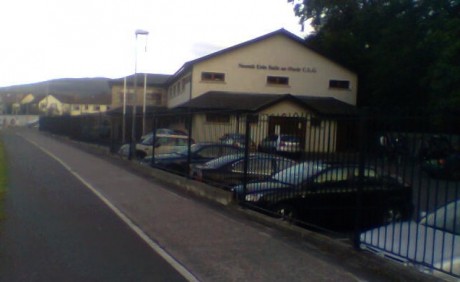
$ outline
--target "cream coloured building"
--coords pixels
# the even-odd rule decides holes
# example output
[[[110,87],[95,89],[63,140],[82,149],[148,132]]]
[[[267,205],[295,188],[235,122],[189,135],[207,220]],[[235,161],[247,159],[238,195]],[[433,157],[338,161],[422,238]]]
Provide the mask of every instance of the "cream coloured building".
[[[225,91],[237,93],[285,94],[320,97],[331,97],[352,105],[356,105],[358,76],[351,71],[309,49],[304,45],[304,40],[285,30],[282,29],[260,37],[186,63],[170,80],[168,87],[167,106],[171,108],[178,106],[209,91]]]
[[[249,115],[256,115],[266,117],[262,125],[258,126],[258,131],[251,133],[257,144],[266,136],[273,134],[293,134],[301,136],[304,149],[308,151],[334,151],[341,147],[344,142],[339,133],[347,130],[336,118],[354,114],[357,98],[357,89],[358,79],[355,73],[306,47],[303,39],[283,29],[262,36],[185,63],[175,74],[169,76],[152,74],[143,89],[143,76],[138,74],[137,89],[135,96],[132,80],[125,85],[122,78],[112,82],[112,107],[119,110],[123,103],[142,106],[144,93],[155,93],[155,103],[148,103],[153,111],[162,113],[191,110],[195,112],[191,121],[193,139],[197,141],[211,141],[226,133],[244,132],[240,123]],[[169,119],[169,127],[187,129],[186,119],[178,117],[175,122]],[[328,142],[328,147],[318,149],[305,140],[314,140],[318,142]],[[142,111],[138,110],[138,124],[142,122],[139,115]],[[210,138],[209,132],[213,132],[214,136]],[[218,114],[208,113],[215,110]],[[146,128],[152,128],[150,123]],[[261,123],[262,117],[257,120]]]

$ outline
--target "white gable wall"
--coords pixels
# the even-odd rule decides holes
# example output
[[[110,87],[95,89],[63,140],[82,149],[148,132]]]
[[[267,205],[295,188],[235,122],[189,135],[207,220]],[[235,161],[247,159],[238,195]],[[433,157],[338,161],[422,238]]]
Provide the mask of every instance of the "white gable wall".
[[[182,104],[191,98],[195,98],[209,91],[221,91],[255,93],[263,93],[303,95],[325,97],[332,97],[352,105],[356,105],[357,87],[357,76],[352,72],[312,51],[295,41],[281,35],[277,35],[219,55],[195,64],[192,73],[192,88],[185,91],[168,100],[168,107],[173,107]],[[212,72],[225,74],[225,81],[202,81],[201,76],[202,72]],[[290,85],[267,85],[267,76],[275,76],[288,77]],[[329,89],[329,80],[345,80],[350,82],[350,89]]]

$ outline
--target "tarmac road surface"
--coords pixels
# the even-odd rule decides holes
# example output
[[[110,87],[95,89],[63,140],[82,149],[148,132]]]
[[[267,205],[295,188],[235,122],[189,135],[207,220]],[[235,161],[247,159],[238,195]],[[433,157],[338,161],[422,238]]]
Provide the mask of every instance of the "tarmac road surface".
[[[7,153],[9,172],[8,194],[5,200],[6,220],[0,224],[0,281],[172,281],[187,281],[175,269],[156,253],[136,234],[78,180],[59,163],[23,138],[13,134],[2,134]]]

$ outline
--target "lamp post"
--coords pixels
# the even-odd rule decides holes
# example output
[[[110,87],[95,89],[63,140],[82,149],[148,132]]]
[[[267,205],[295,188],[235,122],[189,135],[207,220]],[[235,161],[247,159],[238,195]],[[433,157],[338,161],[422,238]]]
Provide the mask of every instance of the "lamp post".
[[[147,73],[144,73],[144,81],[143,98],[143,121],[142,126],[143,124],[143,129],[142,129],[143,134],[146,134],[146,101],[147,83]]]
[[[123,109],[122,128],[122,144],[125,144],[126,140],[126,103],[127,85],[127,79],[125,75],[124,79],[123,88]]]
[[[143,35],[147,36],[149,33],[148,31],[139,29],[135,31],[135,60],[134,81],[134,96],[132,108],[132,132],[130,148],[129,159],[132,159],[135,153],[136,133],[136,128],[135,130],[136,122],[136,117],[137,95],[137,39],[139,35]]]

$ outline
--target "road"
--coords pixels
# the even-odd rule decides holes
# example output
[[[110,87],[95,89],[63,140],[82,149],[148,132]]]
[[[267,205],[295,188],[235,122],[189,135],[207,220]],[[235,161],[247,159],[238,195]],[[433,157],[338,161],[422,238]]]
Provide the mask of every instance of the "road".
[[[0,281],[186,281],[175,269],[156,253],[134,232],[75,177],[58,162],[21,137],[10,132],[2,134],[6,150],[9,170],[8,174],[9,180],[5,202],[6,219],[0,224]]]

